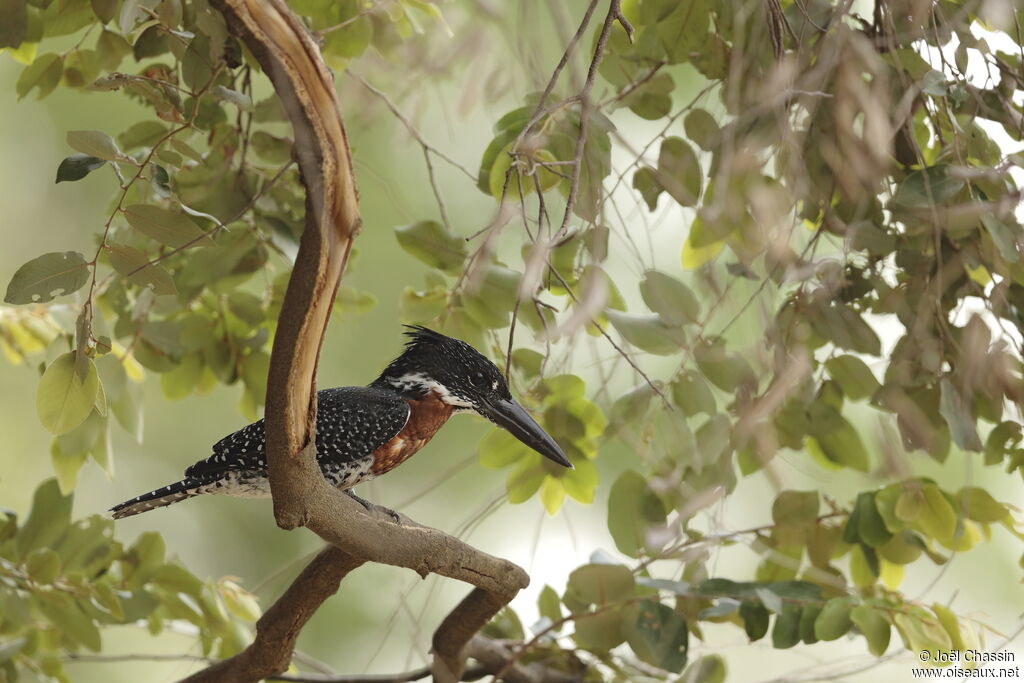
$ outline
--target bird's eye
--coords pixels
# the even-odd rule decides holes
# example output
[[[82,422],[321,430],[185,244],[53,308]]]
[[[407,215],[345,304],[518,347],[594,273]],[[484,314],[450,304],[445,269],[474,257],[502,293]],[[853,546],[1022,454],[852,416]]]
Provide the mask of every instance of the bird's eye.
[[[470,378],[472,383],[476,386],[484,386],[486,379],[482,372],[477,371],[472,374]]]

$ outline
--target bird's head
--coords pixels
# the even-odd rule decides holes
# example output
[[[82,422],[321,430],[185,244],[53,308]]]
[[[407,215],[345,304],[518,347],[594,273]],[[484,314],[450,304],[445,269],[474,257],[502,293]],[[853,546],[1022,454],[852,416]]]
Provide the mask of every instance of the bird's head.
[[[560,447],[512,397],[507,384],[499,369],[488,359],[467,343],[419,326],[410,326],[405,351],[389,364],[374,384],[391,388],[409,396],[422,396],[431,393],[458,412],[474,412],[503,428],[529,447],[558,464],[568,467],[572,465]]]

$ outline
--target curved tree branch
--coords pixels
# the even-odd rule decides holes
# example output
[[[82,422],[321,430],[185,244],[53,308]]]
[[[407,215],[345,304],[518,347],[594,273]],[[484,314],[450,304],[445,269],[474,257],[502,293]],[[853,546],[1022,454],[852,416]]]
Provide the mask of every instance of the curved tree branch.
[[[384,514],[368,514],[359,504],[330,487],[321,475],[315,454],[316,369],[334,298],[355,236],[361,225],[352,163],[332,77],[308,31],[283,0],[211,0],[224,15],[231,32],[245,42],[271,80],[294,129],[294,153],[307,194],[305,227],[279,318],[270,362],[265,422],[268,469],[276,521],[285,530],[304,525],[335,547],[323,551],[258,623],[256,640],[243,652],[191,677],[190,681],[254,681],[286,670],[299,631],[323,600],[333,594],[346,573],[368,560],[409,568],[424,576],[435,573],[464,581],[476,587],[443,622],[433,637],[435,681],[458,681],[464,671],[467,645],[476,632],[530,580],[517,565],[483,553],[451,536],[403,518],[399,525]]]

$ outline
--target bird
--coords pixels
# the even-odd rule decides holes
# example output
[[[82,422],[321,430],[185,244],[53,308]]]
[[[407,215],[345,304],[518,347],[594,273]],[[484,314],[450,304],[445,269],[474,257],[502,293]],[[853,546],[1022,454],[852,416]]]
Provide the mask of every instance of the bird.
[[[495,423],[527,446],[561,466],[572,468],[571,462],[557,443],[511,395],[507,382],[497,367],[470,344],[419,325],[407,325],[407,341],[401,354],[369,385],[328,388],[317,392],[316,457],[325,480],[369,508],[369,504],[351,491],[352,487],[389,472],[424,447],[453,414],[474,413]],[[186,468],[183,479],[113,506],[110,511],[114,519],[129,517],[204,494],[259,498],[270,497],[263,418],[221,439],[212,448],[212,455]]]

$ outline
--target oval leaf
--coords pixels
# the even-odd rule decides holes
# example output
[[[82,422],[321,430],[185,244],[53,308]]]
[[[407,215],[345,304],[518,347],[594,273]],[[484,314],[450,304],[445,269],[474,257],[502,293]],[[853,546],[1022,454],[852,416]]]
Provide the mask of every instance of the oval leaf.
[[[55,297],[72,293],[82,287],[89,280],[90,270],[83,256],[77,252],[55,252],[42,255],[23,265],[16,271],[7,288],[4,301],[11,304],[46,303]]]
[[[436,221],[421,221],[410,225],[395,227],[395,233],[401,247],[416,258],[432,267],[438,268],[453,275],[459,271],[466,256],[466,248],[465,241],[445,228],[442,224]]]
[[[76,181],[83,178],[106,163],[103,159],[85,154],[75,154],[64,159],[60,164],[57,171],[55,183],[65,181]]]
[[[109,161],[120,159],[124,157],[113,138],[106,134],[99,131],[83,131],[71,131],[67,133],[67,142],[69,146],[81,153]]]
[[[130,247],[115,244],[108,247],[110,262],[116,271],[133,283],[143,287],[150,287],[155,294],[166,295],[173,295],[178,293],[169,273],[158,265],[151,265],[147,256],[142,252]]]
[[[92,411],[100,386],[97,370],[92,359],[86,359],[84,374],[80,375],[75,368],[75,353],[69,352],[57,358],[44,372],[37,390],[36,403],[37,412],[44,428],[57,435],[69,432],[80,425]]]
[[[132,227],[162,244],[177,248],[193,242],[204,245],[213,244],[208,234],[186,216],[155,205],[134,204],[124,208],[123,211],[128,222]]]

